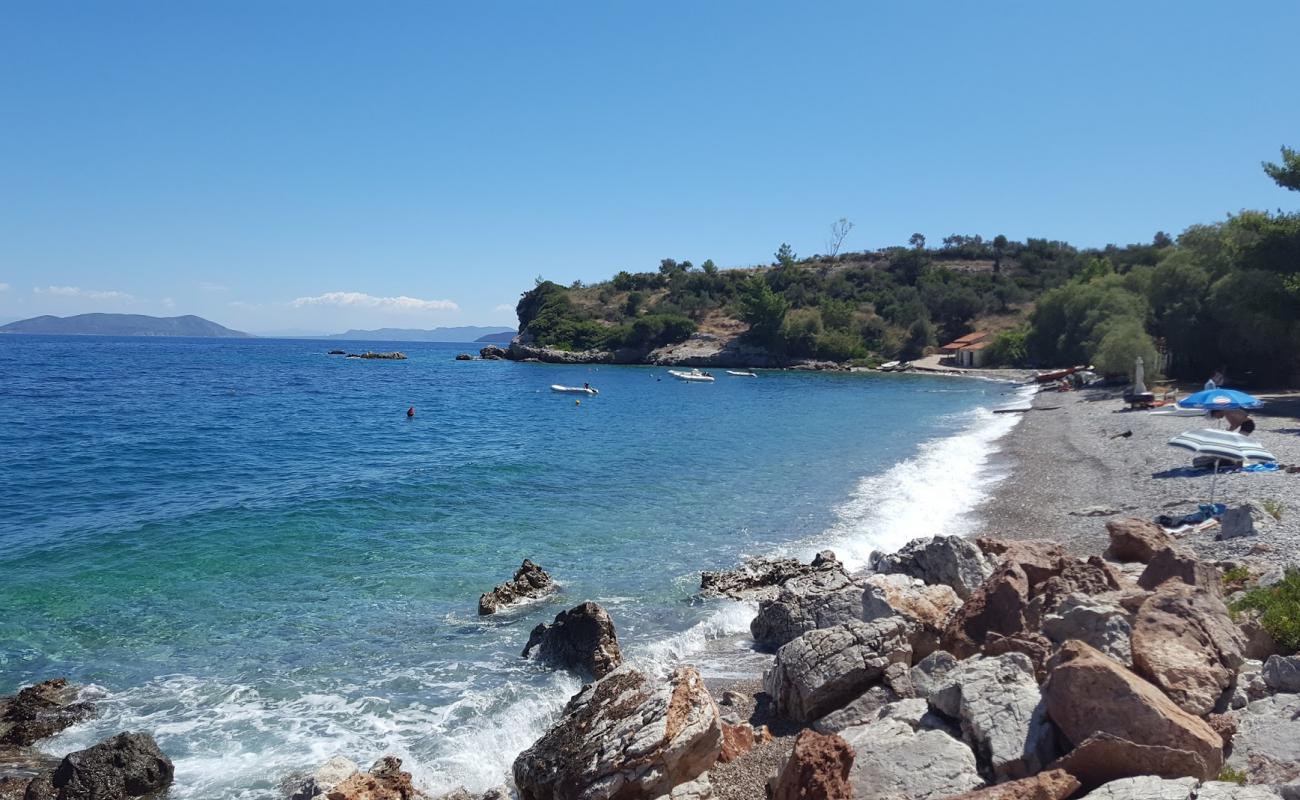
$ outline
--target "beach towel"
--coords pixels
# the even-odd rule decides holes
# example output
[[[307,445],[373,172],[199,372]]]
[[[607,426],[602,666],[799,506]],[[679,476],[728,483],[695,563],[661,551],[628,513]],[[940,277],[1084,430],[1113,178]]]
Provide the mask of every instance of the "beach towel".
[[[1280,470],[1280,465],[1275,462],[1264,462],[1251,464],[1242,468],[1241,471],[1246,472],[1274,472]]]

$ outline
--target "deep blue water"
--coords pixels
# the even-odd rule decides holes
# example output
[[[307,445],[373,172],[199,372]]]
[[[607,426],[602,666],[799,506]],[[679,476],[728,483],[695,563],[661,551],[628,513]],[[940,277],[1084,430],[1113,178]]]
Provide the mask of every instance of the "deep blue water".
[[[895,547],[910,536],[960,529],[967,511],[984,496],[986,452],[1013,421],[980,410],[1012,401],[1003,383],[935,377],[766,372],[756,379],[725,376],[712,385],[681,384],[658,368],[561,366],[452,360],[466,345],[364,343],[352,349],[402,349],[407,362],[365,361],[325,356],[334,343],[282,340],[206,340],[7,336],[0,346],[0,694],[57,674],[90,684],[106,713],[48,743],[52,753],[75,749],[122,728],[151,730],[178,765],[175,797],[276,797],[279,778],[341,753],[362,762],[395,751],[427,789],[493,786],[579,684],[518,657],[530,627],[587,598],[611,610],[627,655],[652,669],[681,659],[706,661],[717,674],[738,661],[708,653],[707,640],[746,629],[748,610],[735,604],[692,602],[700,568],[732,566],[741,555],[784,550],[804,556],[824,544],[859,562],[872,547]],[[475,614],[478,594],[508,577],[525,556],[545,566],[564,587],[560,596],[485,620]],[[586,381],[602,393],[579,404],[547,387]]]

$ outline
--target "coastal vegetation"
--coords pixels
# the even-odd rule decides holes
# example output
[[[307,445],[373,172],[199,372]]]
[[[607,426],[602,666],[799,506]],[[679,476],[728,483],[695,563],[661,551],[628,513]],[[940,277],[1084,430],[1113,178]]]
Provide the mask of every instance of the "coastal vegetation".
[[[1243,210],[1219,222],[1192,225],[1176,237],[1158,231],[1150,242],[1085,249],[1051,239],[952,234],[934,247],[918,232],[905,245],[860,252],[837,252],[853,225],[844,219],[833,225],[827,255],[798,256],[788,244],[781,244],[768,264],[721,270],[711,261],[663,259],[654,271],[620,271],[607,282],[564,286],[540,279],[517,305],[520,329],[537,344],[561,350],[648,350],[702,333],[743,337],[783,360],[811,359],[857,363],[916,358],[975,329],[991,331],[990,366],[1027,366],[1090,363],[1106,374],[1126,375],[1136,357],[1173,377],[1198,378],[1226,364],[1237,378],[1269,383],[1293,380],[1300,368],[1300,213]],[[1300,189],[1300,153],[1283,147],[1281,164],[1264,163],[1265,172],[1284,188]]]
[[[1293,653],[1300,651],[1300,569],[1292,567],[1285,571],[1283,579],[1274,585],[1252,588],[1230,606],[1234,616],[1250,610],[1259,614],[1259,622],[1277,644],[1282,652]]]

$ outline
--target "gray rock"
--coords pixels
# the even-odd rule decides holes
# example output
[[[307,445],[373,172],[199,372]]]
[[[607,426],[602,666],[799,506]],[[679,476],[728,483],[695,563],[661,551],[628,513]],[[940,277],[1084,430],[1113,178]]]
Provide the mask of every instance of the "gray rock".
[[[537,658],[541,661],[599,679],[619,665],[622,660],[616,633],[612,620],[603,608],[592,602],[585,603],[557,615],[551,625],[540,624],[533,629],[521,656],[527,657],[534,648],[538,649]]]
[[[1043,621],[1042,632],[1057,645],[1071,639],[1082,640],[1127,666],[1132,666],[1132,656],[1130,640],[1132,628],[1126,611],[1117,604],[1107,603],[1102,597],[1071,593],[1054,612],[1046,615]]]
[[[48,778],[48,782],[34,793],[31,785],[27,792],[27,800],[44,800],[48,797],[64,800],[121,800],[155,794],[165,789],[172,783],[174,771],[173,764],[148,734],[123,732],[87,749],[69,753]],[[44,794],[46,787],[51,791],[48,795]]]
[[[973,752],[966,744],[944,732],[917,728],[901,717],[887,717],[871,724],[849,728],[840,734],[857,752],[850,775],[855,800],[936,800],[969,791],[983,785]]]
[[[1057,755],[1054,729],[1048,720],[1030,659],[1021,653],[1008,653],[994,658],[975,658],[963,662],[946,676],[943,682],[929,697],[929,703],[940,712],[960,720],[963,737],[974,750],[980,763],[985,764],[998,782],[1017,779],[1038,773]]]
[[[95,711],[93,704],[78,700],[79,689],[63,678],[55,678],[23,689],[13,696],[0,697],[0,746],[6,745],[24,747],[31,745],[93,715]]]
[[[994,570],[995,566],[973,542],[960,536],[942,536],[931,538],[920,538],[912,540],[896,553],[872,557],[872,568],[877,572],[906,574],[930,584],[940,584],[950,586],[962,600],[966,600],[970,595]]]
[[[556,724],[513,762],[513,774],[522,798],[529,800],[591,800],[631,797],[657,798],[699,778],[715,763],[722,749],[722,731],[718,711],[698,672],[692,667],[678,667],[666,681],[655,681],[625,664],[593,684],[589,684],[570,700]]]
[[[867,621],[895,615],[902,615],[912,626],[912,645],[915,657],[921,658],[938,649],[941,637],[948,619],[962,602],[951,587],[944,585],[927,585],[919,580],[903,574],[876,574],[868,577],[862,601],[862,618]]]
[[[1218,781],[1208,781],[1201,784],[1196,793],[1196,800],[1277,800],[1282,795],[1271,786],[1241,785],[1235,783]]]
[[[540,597],[552,591],[556,588],[551,576],[529,559],[525,559],[514,575],[511,581],[497,586],[490,592],[481,595],[477,612],[481,615],[490,615],[507,606],[524,599]]]
[[[360,771],[358,764],[342,756],[334,756],[318,768],[309,776],[291,789],[290,800],[307,800],[320,795],[326,794],[352,775]]]
[[[1263,664],[1257,660],[1245,660],[1239,667],[1233,687],[1233,692],[1230,702],[1231,709],[1242,709],[1251,702],[1264,698],[1270,694],[1270,690],[1263,677]]]
[[[958,666],[960,662],[951,653],[939,650],[931,653],[912,667],[910,677],[917,697],[927,698],[944,683],[945,676]]]
[[[1300,693],[1300,655],[1287,656],[1273,655],[1265,662],[1262,673],[1263,680],[1267,686],[1275,692],[1288,693]]]
[[[1286,783],[1300,778],[1300,717],[1300,694],[1277,694],[1252,702],[1238,713],[1238,728],[1233,740],[1232,752],[1227,762],[1229,767],[1245,772],[1249,783]]]
[[[888,686],[880,685],[872,687],[847,705],[820,718],[812,726],[817,732],[825,734],[840,732],[850,727],[868,724],[876,720],[881,709],[902,699]]]
[[[666,795],[661,795],[657,800],[711,800],[715,797],[709,774],[705,772],[693,780],[676,786]]]
[[[867,623],[856,621],[823,630],[810,631],[778,649],[774,666],[764,675],[764,689],[773,699],[778,713],[795,721],[810,722],[846,705],[881,680],[890,664],[910,664],[911,654],[906,623],[897,617]]]
[[[763,601],[757,615],[750,625],[751,634],[758,646],[769,649],[776,649],[809,631],[828,628],[848,622],[862,620],[862,604],[863,586],[848,575],[837,562],[832,566],[790,579],[784,583],[775,599]]]
[[[1112,781],[1087,794],[1082,800],[1192,800],[1198,781],[1194,778],[1164,779],[1153,776],[1140,776]]]
[[[817,555],[810,564],[803,564],[792,558],[757,557],[746,559],[740,568],[730,570],[701,572],[700,597],[728,597],[734,599],[766,600],[775,598],[779,592],[780,587],[793,578],[810,574],[818,570],[831,570],[840,566],[832,551],[824,551]]]
[[[1215,540],[1226,540],[1259,535],[1255,529],[1253,516],[1254,508],[1249,503],[1239,507],[1228,509],[1220,518],[1220,529]]]

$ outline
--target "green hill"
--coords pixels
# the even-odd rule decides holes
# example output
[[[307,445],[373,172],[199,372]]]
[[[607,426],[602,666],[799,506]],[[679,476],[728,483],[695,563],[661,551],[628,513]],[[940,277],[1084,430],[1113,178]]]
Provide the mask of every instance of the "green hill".
[[[0,333],[7,334],[138,336],[151,336],[245,338],[251,335],[230,329],[205,319],[191,315],[165,318],[130,314],[90,313],[66,317],[44,315],[0,326]]]

